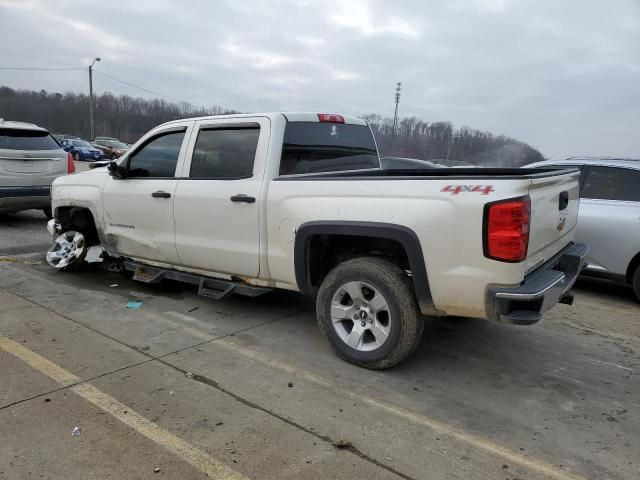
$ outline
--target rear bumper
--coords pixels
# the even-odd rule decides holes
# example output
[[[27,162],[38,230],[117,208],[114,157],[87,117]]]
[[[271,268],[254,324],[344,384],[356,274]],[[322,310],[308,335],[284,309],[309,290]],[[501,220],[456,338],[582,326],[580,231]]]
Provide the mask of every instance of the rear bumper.
[[[7,212],[17,211],[35,208],[45,208],[51,206],[50,191],[50,185],[44,186],[5,187],[0,187],[0,211]]]
[[[589,248],[585,244],[573,243],[564,249],[549,261],[533,272],[525,277],[524,282],[518,287],[491,287],[487,294],[487,302],[488,318],[503,323],[526,325],[535,324],[543,318],[543,313],[559,303],[572,303],[572,297],[569,291],[573,285],[584,266],[584,260]]]

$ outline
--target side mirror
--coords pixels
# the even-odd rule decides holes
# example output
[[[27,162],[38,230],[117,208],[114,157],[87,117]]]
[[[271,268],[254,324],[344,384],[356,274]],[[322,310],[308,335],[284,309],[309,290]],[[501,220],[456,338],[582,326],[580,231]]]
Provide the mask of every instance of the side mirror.
[[[121,166],[116,162],[114,161],[110,161],[107,168],[108,170],[110,175],[114,178],[120,179],[124,179],[126,175],[125,174],[125,168]]]

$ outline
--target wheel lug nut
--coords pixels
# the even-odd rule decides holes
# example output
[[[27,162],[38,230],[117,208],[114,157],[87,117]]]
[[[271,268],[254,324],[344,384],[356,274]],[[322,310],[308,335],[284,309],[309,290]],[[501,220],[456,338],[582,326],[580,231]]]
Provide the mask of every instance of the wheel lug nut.
[[[365,321],[361,321],[361,326],[364,327],[366,326],[366,322]]]
[[[356,320],[360,317],[356,314],[353,316],[354,320]]]

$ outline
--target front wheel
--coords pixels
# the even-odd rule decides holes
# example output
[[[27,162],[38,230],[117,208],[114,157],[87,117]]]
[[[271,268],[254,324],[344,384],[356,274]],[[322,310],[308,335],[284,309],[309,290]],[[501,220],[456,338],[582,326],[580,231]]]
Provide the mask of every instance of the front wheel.
[[[81,160],[81,157],[79,153],[77,152],[75,153],[74,153],[73,157],[75,162],[77,162]]]
[[[47,263],[52,267],[59,270],[74,270],[80,267],[86,256],[89,247],[84,235],[80,232],[72,230],[68,230],[57,237],[54,242],[47,252],[46,257]]]
[[[363,257],[346,261],[334,268],[325,278],[319,290],[316,307],[319,329],[327,337],[337,354],[346,361],[369,369],[382,369],[389,368],[401,362],[411,354],[421,340],[424,326],[410,280],[402,269],[387,260],[371,257]]]

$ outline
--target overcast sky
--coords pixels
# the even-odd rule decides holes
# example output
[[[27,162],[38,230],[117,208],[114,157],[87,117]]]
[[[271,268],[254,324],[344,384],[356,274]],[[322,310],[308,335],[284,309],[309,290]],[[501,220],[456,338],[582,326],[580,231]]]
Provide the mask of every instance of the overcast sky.
[[[86,67],[96,55],[102,58],[97,70],[176,99],[203,106],[220,105],[243,111],[305,110],[360,115],[373,112],[392,117],[395,82],[403,83],[400,116],[417,116],[427,121],[450,120],[456,127],[467,126],[524,140],[552,159],[576,154],[640,156],[640,0],[585,1],[581,0],[397,0],[201,1],[173,0],[0,0],[0,67]],[[88,91],[87,71],[0,71],[0,86],[57,91]],[[152,95],[95,74],[95,91],[147,97]]]

